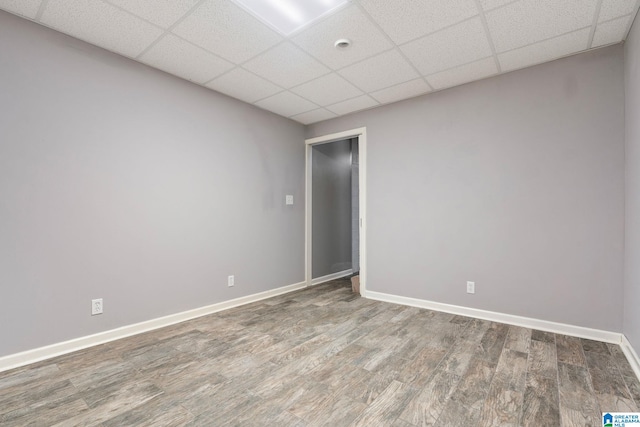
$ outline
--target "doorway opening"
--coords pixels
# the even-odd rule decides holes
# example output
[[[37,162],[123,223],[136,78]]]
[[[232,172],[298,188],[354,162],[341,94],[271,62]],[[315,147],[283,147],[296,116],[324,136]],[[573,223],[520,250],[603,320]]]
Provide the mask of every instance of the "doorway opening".
[[[360,294],[366,297],[366,128],[360,128],[306,140],[306,193],[305,214],[306,224],[305,241],[305,275],[307,286],[359,273]]]

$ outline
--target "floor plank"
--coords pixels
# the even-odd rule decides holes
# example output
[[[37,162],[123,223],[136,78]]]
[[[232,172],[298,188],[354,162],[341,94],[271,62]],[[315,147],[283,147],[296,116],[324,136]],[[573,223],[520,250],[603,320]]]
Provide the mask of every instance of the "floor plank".
[[[598,402],[594,395],[588,370],[584,367],[566,363],[559,363],[558,367],[559,373],[559,400],[562,425],[567,427],[592,426],[601,426],[601,416]]]
[[[530,350],[528,372],[537,375],[544,377],[555,379],[557,378],[557,357],[556,346],[551,343],[540,341],[536,341],[532,340]]]
[[[401,419],[413,425],[419,426],[426,425],[435,425],[450,397],[452,395],[460,381],[460,377],[452,373],[445,370],[438,370],[427,385],[415,396],[410,401],[400,416]]]
[[[531,337],[532,332],[531,329],[515,326],[509,326],[509,331],[505,343],[505,348],[508,349],[528,354],[529,352]]]
[[[481,411],[479,426],[484,426],[488,427],[497,426],[517,426],[519,421],[520,413],[523,404],[525,384],[527,369],[527,354],[515,351],[506,348],[501,357],[495,372],[488,394]]]
[[[437,425],[456,426],[464,426],[477,425],[481,415],[482,408],[486,398],[495,370],[495,364],[478,356],[473,357],[466,372],[462,377],[458,386],[449,399],[448,402],[437,421]]]
[[[571,364],[586,367],[586,362],[582,345],[580,338],[566,336],[564,335],[556,335],[557,357],[559,362]]]
[[[542,426],[560,426],[559,402],[557,380],[543,376],[536,372],[529,372],[527,375],[527,382],[525,391],[520,425],[525,426],[537,427]]]

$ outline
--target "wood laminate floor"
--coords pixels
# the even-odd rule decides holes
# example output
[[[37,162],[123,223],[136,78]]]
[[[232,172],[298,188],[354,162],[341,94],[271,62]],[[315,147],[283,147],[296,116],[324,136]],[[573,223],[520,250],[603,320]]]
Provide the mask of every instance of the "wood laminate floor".
[[[0,425],[5,426],[313,426],[317,425],[340,426],[601,426],[601,411],[639,411],[640,385],[619,346],[421,309],[373,301],[353,296],[347,280],[339,280],[92,348],[0,374]]]

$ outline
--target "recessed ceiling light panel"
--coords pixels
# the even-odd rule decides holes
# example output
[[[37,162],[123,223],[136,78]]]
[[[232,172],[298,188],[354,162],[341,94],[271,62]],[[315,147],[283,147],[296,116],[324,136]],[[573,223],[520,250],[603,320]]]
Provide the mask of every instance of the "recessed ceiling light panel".
[[[350,0],[232,0],[258,18],[284,35],[289,35],[319,18],[344,5]]]

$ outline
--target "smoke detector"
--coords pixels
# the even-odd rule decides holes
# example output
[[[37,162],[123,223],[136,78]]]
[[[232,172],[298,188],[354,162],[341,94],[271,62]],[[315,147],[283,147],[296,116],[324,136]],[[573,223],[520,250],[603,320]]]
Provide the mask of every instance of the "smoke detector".
[[[338,39],[334,44],[335,48],[339,50],[343,50],[348,48],[351,44],[351,42],[349,39],[343,38],[342,39]]]

